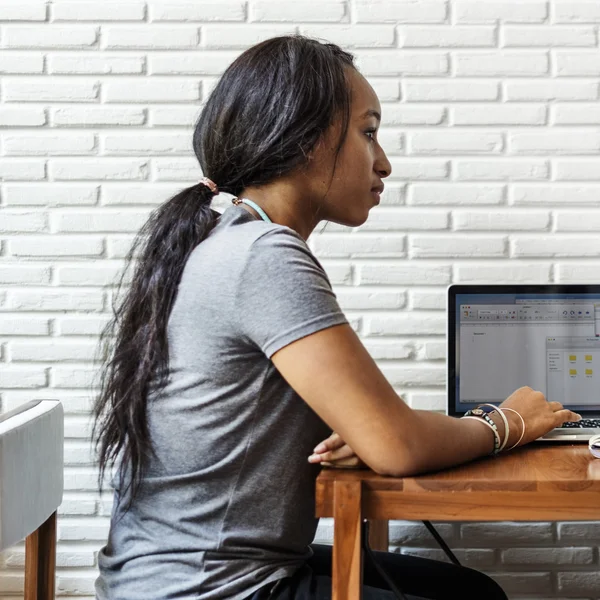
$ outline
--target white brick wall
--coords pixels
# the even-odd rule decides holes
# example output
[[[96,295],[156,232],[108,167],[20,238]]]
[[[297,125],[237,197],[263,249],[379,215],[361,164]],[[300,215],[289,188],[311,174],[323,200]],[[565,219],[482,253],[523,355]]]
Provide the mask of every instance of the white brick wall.
[[[381,203],[364,226],[353,231],[332,223],[314,233],[310,244],[323,262],[353,326],[398,392],[415,408],[444,409],[444,288],[450,282],[597,282],[600,269],[600,84],[600,0],[75,0],[0,0],[0,398],[3,411],[36,397],[59,398],[65,406],[65,498],[59,512],[57,596],[93,597],[97,550],[106,539],[112,499],[98,497],[89,441],[89,412],[98,374],[93,360],[98,333],[109,317],[114,282],[136,231],[151,209],[201,174],[191,151],[191,130],[202,103],[227,65],[248,46],[275,35],[296,32],[329,39],[350,49],[381,99],[383,110],[381,137],[394,169]],[[463,562],[493,574],[515,600],[542,598],[600,599],[599,523],[441,523],[438,528]],[[440,558],[441,553],[420,523],[393,522],[390,541],[396,551]],[[0,597],[23,597],[23,543],[0,554]],[[317,540],[331,542],[331,521],[322,520]]]

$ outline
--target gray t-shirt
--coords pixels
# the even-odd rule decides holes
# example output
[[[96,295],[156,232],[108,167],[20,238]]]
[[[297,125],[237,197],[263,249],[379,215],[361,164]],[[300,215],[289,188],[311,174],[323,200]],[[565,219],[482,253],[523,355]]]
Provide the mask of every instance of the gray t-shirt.
[[[331,430],[285,381],[269,359],[276,351],[298,339],[325,328],[347,323],[324,270],[303,239],[291,228],[258,220],[241,206],[230,205],[205,241],[192,251],[184,270],[168,326],[170,381],[162,396],[148,398],[148,425],[158,458],[152,459],[139,494],[129,512],[123,514],[117,481],[109,537],[98,558],[100,575],[96,581],[96,598],[102,600],[243,599],[268,582],[293,574],[313,554],[310,548],[316,529],[314,486],[320,467],[306,461],[315,445],[331,434]]]

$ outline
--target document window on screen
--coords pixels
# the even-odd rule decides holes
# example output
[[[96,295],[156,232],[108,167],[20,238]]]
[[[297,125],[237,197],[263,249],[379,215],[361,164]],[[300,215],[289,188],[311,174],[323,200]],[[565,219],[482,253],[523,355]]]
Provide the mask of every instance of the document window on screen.
[[[557,401],[569,404],[600,404],[600,337],[553,337],[547,339],[546,345],[547,365],[547,397],[549,401]]]
[[[519,387],[526,385],[543,392],[548,400],[581,407],[600,404],[600,300],[534,300],[509,298],[506,303],[471,304],[459,303],[459,352],[460,404],[470,404],[488,402],[501,402]]]

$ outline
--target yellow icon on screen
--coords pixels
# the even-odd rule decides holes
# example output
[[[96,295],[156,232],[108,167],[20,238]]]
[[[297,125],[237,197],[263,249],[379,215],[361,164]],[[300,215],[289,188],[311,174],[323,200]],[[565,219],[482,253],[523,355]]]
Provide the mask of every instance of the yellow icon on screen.
[[[575,369],[570,369],[569,372],[570,375],[573,376],[577,375],[577,370]]]
[[[593,374],[593,370],[591,369],[585,369],[585,375],[590,376]]]
[[[592,362],[592,355],[585,355],[585,361],[588,362]]]
[[[570,354],[569,359],[571,362],[575,362],[577,360],[577,356],[575,355],[571,355]]]

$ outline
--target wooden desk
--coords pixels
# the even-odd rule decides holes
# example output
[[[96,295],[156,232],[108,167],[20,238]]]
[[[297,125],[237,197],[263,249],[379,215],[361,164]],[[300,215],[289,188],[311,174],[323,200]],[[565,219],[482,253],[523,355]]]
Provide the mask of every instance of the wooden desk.
[[[394,478],[377,475],[370,470],[323,469],[316,482],[316,517],[334,517],[333,570],[333,600],[358,600],[361,596],[362,559],[361,552],[361,523],[364,518],[372,521],[371,547],[387,551],[387,523],[389,519],[412,520],[487,521],[600,520],[600,460],[592,457],[586,444],[533,444],[494,458],[487,458],[439,472],[407,478]]]

